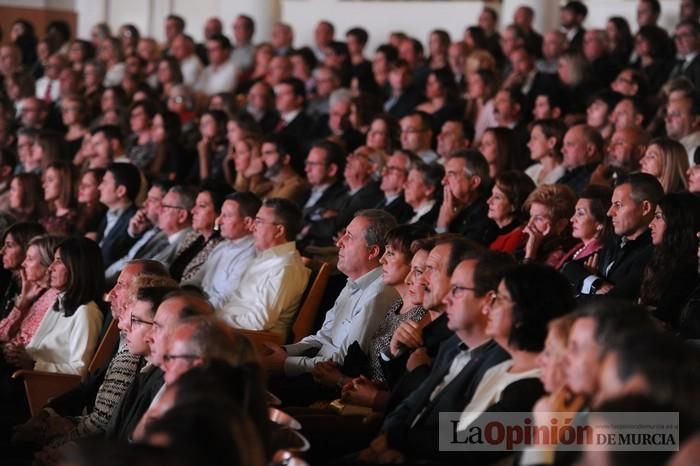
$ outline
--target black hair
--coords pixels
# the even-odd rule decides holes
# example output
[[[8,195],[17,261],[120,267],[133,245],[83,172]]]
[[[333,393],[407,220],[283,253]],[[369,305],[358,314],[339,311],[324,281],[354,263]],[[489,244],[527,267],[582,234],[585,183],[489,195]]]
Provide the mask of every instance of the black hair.
[[[132,202],[135,200],[140,190],[141,180],[139,169],[131,163],[117,162],[113,162],[107,167],[106,171],[112,173],[115,181],[115,187],[124,186],[126,189],[126,197]]]
[[[78,307],[91,301],[99,303],[105,287],[104,274],[99,271],[105,270],[100,249],[96,242],[84,237],[73,237],[65,240],[58,245],[57,252],[68,271],[67,284],[64,297],[63,305],[65,316],[68,317],[74,314]]]
[[[539,264],[522,264],[508,271],[504,276],[503,281],[513,301],[512,318],[512,326],[508,341],[512,346],[525,351],[538,352],[543,349],[550,321],[572,311],[576,304],[571,286],[566,278],[551,267]]]
[[[302,223],[302,213],[300,208],[293,202],[287,199],[279,198],[272,198],[264,200],[262,207],[272,208],[277,222],[285,227],[285,236],[288,241],[293,241],[301,229]]]
[[[225,200],[233,201],[237,203],[239,212],[242,217],[247,217],[254,218],[262,205],[262,202],[258,196],[250,192],[236,192],[226,196]]]

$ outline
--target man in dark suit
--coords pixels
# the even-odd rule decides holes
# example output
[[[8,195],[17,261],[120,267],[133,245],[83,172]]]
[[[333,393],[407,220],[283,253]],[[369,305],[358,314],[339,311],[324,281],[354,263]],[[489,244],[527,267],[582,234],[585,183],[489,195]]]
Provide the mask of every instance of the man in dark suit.
[[[649,225],[654,215],[656,207],[663,195],[663,188],[656,178],[648,174],[636,173],[631,175],[622,183],[615,188],[612,199],[612,205],[608,213],[612,220],[615,235],[601,251],[596,273],[590,273],[581,264],[573,261],[561,270],[580,294],[604,294],[636,301],[639,296],[644,271],[654,252],[649,229]]]
[[[346,196],[347,190],[340,176],[345,164],[345,153],[339,145],[333,142],[325,140],[315,143],[310,150],[305,163],[306,178],[311,188],[309,195],[303,204],[303,220],[304,226],[299,236],[302,246],[307,244],[312,239],[308,235],[312,224],[323,219],[327,210],[337,205]]]
[[[562,8],[560,14],[561,30],[566,36],[570,50],[581,51],[583,44],[583,38],[585,31],[582,25],[586,18],[588,10],[585,4],[577,0],[571,0]]]
[[[406,203],[404,195],[404,187],[410,167],[415,156],[408,152],[399,150],[394,152],[388,159],[385,166],[383,168],[380,188],[384,196],[375,207],[380,208],[392,214],[396,219],[399,224],[406,223],[413,215],[413,208]]]
[[[443,300],[446,304],[447,326],[456,333],[443,343],[427,378],[417,389],[392,411],[387,416],[382,427],[382,433],[363,454],[369,456],[385,454],[391,449],[416,459],[436,459],[439,447],[440,413],[462,411],[471,399],[485,372],[490,368],[508,359],[508,354],[484,333],[488,319],[485,310],[490,303],[492,294],[506,270],[513,265],[513,259],[501,254],[472,250],[461,255],[461,260],[450,277],[450,291]],[[376,448],[382,443],[385,448]]]
[[[677,65],[672,71],[671,78],[683,76],[687,78],[692,82],[696,89],[700,86],[700,25],[697,21],[691,20],[684,20],[679,23],[676,28],[676,32],[674,37],[679,59]]]
[[[422,92],[416,87],[412,81],[410,65],[404,60],[400,59],[390,65],[389,78],[389,82],[391,90],[391,94],[388,99],[384,102],[384,111],[388,113],[396,119],[400,119],[415,109],[415,108],[422,100]]]
[[[292,160],[292,165],[299,173],[303,173],[304,157],[308,151],[310,134],[315,122],[303,111],[306,98],[306,89],[303,81],[296,78],[286,78],[275,86],[276,108],[279,114],[280,118],[274,132],[287,143]]]
[[[605,30],[599,29],[593,29],[585,32],[582,51],[584,56],[590,65],[590,75],[595,85],[595,90],[608,88],[611,82],[615,79],[624,63],[616,63],[615,59],[610,55],[607,49],[607,43],[608,39]]]
[[[121,163],[117,162],[109,165],[99,186],[100,196],[100,202],[109,208],[106,215],[98,229],[97,241],[101,248],[105,268],[109,267],[113,262],[125,255],[136,240],[127,234],[127,229],[131,218],[137,211],[134,201],[139,192],[141,180],[138,168],[130,163]]]
[[[513,18],[513,23],[520,27],[523,33],[525,42],[524,46],[528,51],[531,54],[536,57],[542,57],[543,36],[534,29],[533,24],[535,12],[530,6],[521,5],[515,10]]]
[[[305,237],[310,244],[321,246],[330,246],[334,244],[333,238],[350,223],[356,211],[375,207],[382,198],[382,193],[377,182],[372,179],[373,166],[369,158],[369,154],[361,148],[348,156],[344,171],[344,176],[348,191],[334,202],[329,204],[323,212],[320,219],[309,222],[305,228]]]
[[[558,78],[555,74],[545,73],[537,71],[535,64],[535,57],[526,48],[522,47],[513,51],[509,57],[512,65],[512,69],[511,73],[507,78],[503,86],[504,88],[515,87],[521,92],[524,97],[524,101],[520,112],[521,119],[527,121],[532,115],[536,97],[540,94],[554,92],[560,84]]]
[[[487,247],[496,238],[498,228],[495,223],[487,217],[488,209],[486,202],[490,184],[488,163],[479,151],[471,149],[455,151],[445,162],[444,196],[437,221],[436,231],[458,233]]]

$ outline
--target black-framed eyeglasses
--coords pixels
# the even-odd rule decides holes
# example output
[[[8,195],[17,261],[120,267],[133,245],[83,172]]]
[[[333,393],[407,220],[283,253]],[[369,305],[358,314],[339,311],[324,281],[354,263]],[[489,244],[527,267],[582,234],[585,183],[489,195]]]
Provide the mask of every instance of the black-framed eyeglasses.
[[[459,298],[463,297],[467,290],[468,291],[474,291],[477,289],[473,287],[467,287],[456,285],[452,285],[450,288],[450,292],[451,296],[455,298]]]
[[[150,321],[146,321],[136,317],[132,314],[130,317],[130,322],[132,326],[136,323],[142,325],[146,325],[153,326],[155,322]]]
[[[178,359],[193,360],[202,358],[200,357],[202,356],[191,354],[183,354],[179,355],[171,354],[166,354],[164,355],[163,356],[163,360],[166,364],[169,363],[173,362]]]

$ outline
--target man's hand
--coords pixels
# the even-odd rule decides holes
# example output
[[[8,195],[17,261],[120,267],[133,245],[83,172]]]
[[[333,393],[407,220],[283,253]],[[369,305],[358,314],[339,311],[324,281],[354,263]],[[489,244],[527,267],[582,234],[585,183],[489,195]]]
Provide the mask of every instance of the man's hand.
[[[419,323],[411,320],[408,320],[401,323],[392,336],[389,349],[393,357],[397,357],[399,354],[407,349],[412,349],[417,348],[423,345],[422,332],[422,328]]]
[[[360,406],[368,407],[372,408],[379,390],[372,381],[361,375],[361,376],[353,379],[342,387],[341,398],[344,402]]]
[[[265,346],[261,351],[261,365],[266,368],[270,374],[283,374],[284,364],[287,358],[287,353],[281,346],[266,342],[262,344]]]
[[[315,382],[328,387],[336,387],[345,377],[339,368],[338,364],[332,361],[323,361],[316,364],[314,368],[311,372],[311,374]]]
[[[448,186],[445,186],[443,192],[443,201],[440,207],[437,223],[437,228],[447,229],[457,215],[458,209],[457,203]]]
[[[144,209],[139,209],[132,217],[129,222],[128,229],[129,236],[136,237],[140,235],[151,226],[151,224],[147,217]]]

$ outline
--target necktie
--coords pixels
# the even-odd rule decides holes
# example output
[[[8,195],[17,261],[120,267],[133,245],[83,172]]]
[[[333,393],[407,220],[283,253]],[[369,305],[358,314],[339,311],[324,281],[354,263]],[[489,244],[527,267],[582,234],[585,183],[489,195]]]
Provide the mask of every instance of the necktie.
[[[52,82],[53,81],[49,80],[47,85],[44,97],[44,99],[47,103],[51,103],[52,101],[51,90],[52,86]]]

